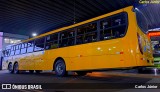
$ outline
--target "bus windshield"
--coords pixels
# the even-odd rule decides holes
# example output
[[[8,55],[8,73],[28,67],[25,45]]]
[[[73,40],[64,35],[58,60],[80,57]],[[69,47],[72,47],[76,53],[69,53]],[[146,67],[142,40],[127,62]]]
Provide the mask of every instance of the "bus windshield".
[[[148,22],[146,18],[140,10],[136,8],[135,11],[136,15],[137,23],[141,30],[145,33],[148,31]]]

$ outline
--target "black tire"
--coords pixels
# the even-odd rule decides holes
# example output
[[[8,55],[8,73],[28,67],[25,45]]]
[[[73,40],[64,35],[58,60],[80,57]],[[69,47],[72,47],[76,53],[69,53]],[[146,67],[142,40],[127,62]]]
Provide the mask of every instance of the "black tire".
[[[38,74],[42,72],[41,70],[36,70],[34,71]]]
[[[145,72],[145,68],[138,68],[138,73],[144,73]]]
[[[67,74],[68,74],[66,70],[66,66],[64,62],[64,60],[60,59],[58,59],[55,64],[54,68],[56,75],[60,77],[67,76]]]
[[[83,71],[77,71],[76,74],[77,72],[78,76],[84,76],[88,73],[87,72]]]
[[[13,73],[13,70],[12,63],[9,63],[8,65],[8,69],[9,73]]]
[[[34,70],[29,70],[29,73],[34,73]]]
[[[19,67],[18,63],[15,63],[13,69],[13,70],[15,74],[19,74]]]

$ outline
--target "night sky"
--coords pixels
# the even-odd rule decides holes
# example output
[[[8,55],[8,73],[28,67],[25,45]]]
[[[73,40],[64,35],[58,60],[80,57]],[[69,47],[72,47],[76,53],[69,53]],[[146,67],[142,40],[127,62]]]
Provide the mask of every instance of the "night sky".
[[[137,0],[0,0],[0,31],[4,32],[17,34],[28,35],[30,36],[33,32],[40,34],[65,26],[70,25],[74,23],[74,21],[77,23],[81,21],[101,15],[130,5],[134,5]],[[160,4],[152,4],[145,7],[141,7],[142,12],[145,14],[149,21],[149,29],[153,28],[160,27],[160,10]]]

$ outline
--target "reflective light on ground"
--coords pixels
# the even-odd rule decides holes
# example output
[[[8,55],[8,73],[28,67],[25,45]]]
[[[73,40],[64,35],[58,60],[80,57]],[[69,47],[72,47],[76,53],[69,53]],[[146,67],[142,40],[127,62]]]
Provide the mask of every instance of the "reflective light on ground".
[[[108,76],[102,72],[91,72],[93,73],[88,73],[87,76],[94,77],[110,77]]]
[[[158,72],[156,67],[155,69],[154,67],[154,75],[157,75],[157,71]]]

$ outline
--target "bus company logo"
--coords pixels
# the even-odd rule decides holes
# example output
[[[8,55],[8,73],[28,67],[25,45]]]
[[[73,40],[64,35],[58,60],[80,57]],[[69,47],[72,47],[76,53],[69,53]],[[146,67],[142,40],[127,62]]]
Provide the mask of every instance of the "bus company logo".
[[[2,89],[11,89],[11,84],[2,84]]]
[[[12,84],[2,84],[2,88],[0,89],[42,89],[42,85],[26,85]]]
[[[142,4],[160,4],[160,0],[139,0],[139,3]]]

